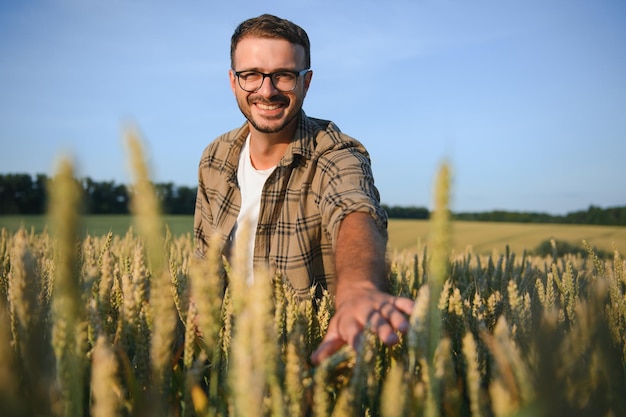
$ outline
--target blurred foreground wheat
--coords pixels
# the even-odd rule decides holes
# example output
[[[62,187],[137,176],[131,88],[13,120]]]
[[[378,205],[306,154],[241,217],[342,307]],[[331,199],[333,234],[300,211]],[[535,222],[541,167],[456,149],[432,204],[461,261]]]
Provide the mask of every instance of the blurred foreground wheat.
[[[246,285],[245,261],[235,258],[229,266],[215,249],[207,254],[207,262],[194,261],[191,235],[175,237],[164,231],[137,137],[128,136],[136,180],[133,190],[133,211],[137,219],[137,235],[131,228],[125,236],[78,236],[79,206],[70,163],[64,163],[51,185],[51,220],[54,233],[0,233],[0,409],[3,416],[57,415],[76,416],[394,416],[626,416],[626,288],[625,261],[617,251],[610,262],[591,257],[538,258],[509,253],[480,256],[469,252],[451,257],[448,246],[452,233],[447,204],[450,182],[447,167],[442,168],[436,195],[435,234],[427,252],[390,254],[389,280],[393,293],[417,300],[409,331],[398,345],[388,349],[367,333],[357,353],[345,348],[316,368],[308,358],[323,337],[334,308],[329,294],[317,302],[298,299],[285,282],[270,276]]]

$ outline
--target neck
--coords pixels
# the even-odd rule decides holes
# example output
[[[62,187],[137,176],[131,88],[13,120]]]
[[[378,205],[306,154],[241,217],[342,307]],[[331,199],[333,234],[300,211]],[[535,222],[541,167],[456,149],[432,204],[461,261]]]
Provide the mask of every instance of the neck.
[[[267,169],[276,166],[284,155],[295,134],[296,125],[294,124],[286,127],[279,132],[273,133],[267,133],[259,132],[251,126],[250,135],[250,154],[252,165],[257,169]]]

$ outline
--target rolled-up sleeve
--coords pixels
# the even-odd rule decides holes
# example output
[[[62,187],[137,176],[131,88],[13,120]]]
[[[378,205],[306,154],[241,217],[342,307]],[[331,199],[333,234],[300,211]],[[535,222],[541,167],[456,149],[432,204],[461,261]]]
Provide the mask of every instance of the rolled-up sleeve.
[[[320,171],[320,211],[322,215],[322,222],[328,233],[334,250],[341,221],[349,214],[355,212],[364,212],[369,214],[375,221],[383,236],[387,237],[387,215],[380,205],[380,194],[374,183],[370,160],[366,151],[358,144],[348,142],[346,146],[328,152],[319,159],[318,164]]]

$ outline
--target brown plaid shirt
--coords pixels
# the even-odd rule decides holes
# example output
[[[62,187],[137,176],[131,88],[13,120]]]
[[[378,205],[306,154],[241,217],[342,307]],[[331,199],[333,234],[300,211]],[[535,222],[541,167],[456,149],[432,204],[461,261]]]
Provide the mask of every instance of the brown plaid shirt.
[[[311,286],[318,285],[334,293],[335,285],[334,248],[340,223],[347,214],[354,212],[366,212],[372,216],[386,236],[387,215],[380,205],[379,193],[375,186],[369,156],[362,144],[341,132],[334,123],[308,117],[301,111],[295,136],[277,167],[265,183],[263,190],[258,224],[255,237],[254,260],[255,268],[269,266],[271,272],[286,277],[300,296],[305,296]],[[202,258],[212,234],[219,233],[226,252],[230,246],[241,202],[241,196],[237,181],[237,168],[240,152],[249,131],[247,121],[243,126],[219,137],[204,150],[199,166],[199,182],[194,221],[194,230],[198,256]]]

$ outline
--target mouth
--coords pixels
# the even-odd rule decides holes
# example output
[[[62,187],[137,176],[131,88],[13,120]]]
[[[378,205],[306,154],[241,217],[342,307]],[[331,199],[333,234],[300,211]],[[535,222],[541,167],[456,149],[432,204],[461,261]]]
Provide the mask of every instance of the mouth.
[[[283,107],[283,104],[277,104],[279,103],[274,104],[256,103],[255,104],[256,106],[262,110],[270,111],[279,109]]]
[[[283,113],[288,106],[288,102],[280,101],[262,101],[252,101],[250,104],[256,108],[256,112],[260,117],[269,118],[273,118],[271,119],[282,117]]]

